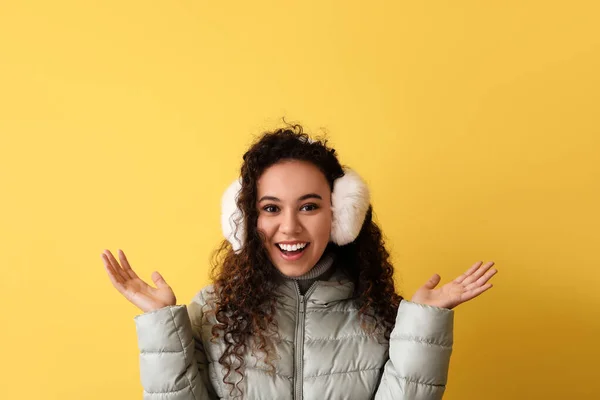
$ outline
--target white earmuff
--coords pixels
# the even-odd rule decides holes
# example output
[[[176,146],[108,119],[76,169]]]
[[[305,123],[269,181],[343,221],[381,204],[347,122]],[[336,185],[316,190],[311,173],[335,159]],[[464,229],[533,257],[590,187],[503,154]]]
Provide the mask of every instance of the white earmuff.
[[[348,168],[344,168],[344,175],[334,181],[333,189],[331,197],[333,214],[330,240],[339,245],[344,245],[350,243],[356,239],[363,225],[370,202],[370,193],[368,187],[361,177],[354,171]],[[231,244],[234,252],[239,253],[245,241],[245,232],[242,212],[237,206],[237,199],[242,186],[240,177],[229,185],[222,197],[222,203],[221,222],[223,234]]]
[[[231,183],[222,196],[221,222],[223,234],[227,240],[231,243],[233,249],[237,254],[240,251],[245,240],[245,231],[242,211],[237,206],[237,199],[242,187],[242,178],[240,177]]]
[[[370,202],[370,193],[366,184],[355,171],[346,168],[342,177],[335,179],[332,194],[332,204],[333,216],[331,233],[330,237],[333,242],[339,245],[344,245],[350,243],[356,239],[363,225]]]

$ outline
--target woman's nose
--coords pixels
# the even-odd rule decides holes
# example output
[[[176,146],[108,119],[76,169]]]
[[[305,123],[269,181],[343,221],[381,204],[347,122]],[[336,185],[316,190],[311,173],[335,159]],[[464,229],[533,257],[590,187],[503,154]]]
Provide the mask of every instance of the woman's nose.
[[[283,218],[280,225],[280,231],[285,234],[292,234],[299,233],[302,229],[300,222],[297,217],[297,215],[293,212],[283,213]]]

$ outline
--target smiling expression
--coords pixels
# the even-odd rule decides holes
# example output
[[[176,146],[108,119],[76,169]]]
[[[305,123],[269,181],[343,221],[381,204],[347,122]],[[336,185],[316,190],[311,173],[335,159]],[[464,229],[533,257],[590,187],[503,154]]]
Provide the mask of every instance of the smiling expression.
[[[331,198],[331,190],[324,174],[313,163],[296,160],[285,160],[271,166],[264,171],[257,183],[257,204],[258,214],[257,229],[264,234],[264,244],[275,267],[285,275],[293,277],[300,276],[311,270],[321,257],[329,241],[332,221]]]

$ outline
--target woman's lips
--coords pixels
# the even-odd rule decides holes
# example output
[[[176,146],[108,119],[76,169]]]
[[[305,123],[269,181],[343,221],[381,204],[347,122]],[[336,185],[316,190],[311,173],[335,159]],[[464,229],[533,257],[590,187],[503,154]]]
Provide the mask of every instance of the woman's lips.
[[[294,261],[299,259],[302,257],[306,250],[310,245],[310,243],[308,243],[300,252],[296,253],[291,253],[285,254],[278,245],[275,245],[279,251],[280,256],[285,260],[288,261]]]

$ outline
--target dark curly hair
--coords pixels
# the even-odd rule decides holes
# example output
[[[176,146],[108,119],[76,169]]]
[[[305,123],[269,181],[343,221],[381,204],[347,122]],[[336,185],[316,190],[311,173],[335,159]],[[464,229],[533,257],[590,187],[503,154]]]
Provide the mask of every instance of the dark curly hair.
[[[241,392],[237,385],[243,380],[244,355],[252,340],[252,349],[264,352],[266,364],[274,371],[271,338],[277,335],[278,328],[275,319],[277,297],[275,291],[280,281],[257,226],[258,212],[256,205],[258,179],[267,168],[283,160],[296,160],[307,161],[318,167],[325,176],[332,191],[335,179],[344,175],[344,171],[335,154],[335,149],[328,147],[326,138],[309,142],[309,137],[298,124],[287,124],[287,127],[264,133],[255,141],[244,155],[241,169],[242,189],[237,200],[237,205],[242,211],[242,220],[237,222],[245,227],[246,239],[240,253],[235,253],[227,239],[213,252],[211,277],[217,297],[213,311],[217,322],[212,329],[212,341],[222,334],[227,348],[218,362],[228,370],[222,382],[234,386]],[[393,267],[380,229],[372,218],[372,206],[369,206],[364,223],[357,238],[347,245],[339,246],[330,241],[325,251],[333,250],[336,254],[336,263],[355,283],[354,295],[360,304],[361,327],[370,333],[379,327],[387,341],[394,325],[398,307],[403,297],[396,293],[393,278]],[[226,381],[233,369],[242,377],[235,385]],[[367,319],[372,322],[368,326]]]

